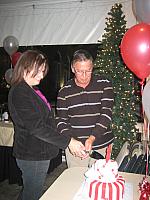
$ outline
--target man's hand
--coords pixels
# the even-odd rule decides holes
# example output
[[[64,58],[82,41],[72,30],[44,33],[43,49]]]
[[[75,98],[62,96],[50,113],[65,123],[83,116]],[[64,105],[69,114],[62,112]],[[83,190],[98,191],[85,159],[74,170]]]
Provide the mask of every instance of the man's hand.
[[[93,135],[89,135],[91,136],[85,141],[85,148],[86,152],[90,152],[92,149],[93,142],[95,141],[95,137]]]

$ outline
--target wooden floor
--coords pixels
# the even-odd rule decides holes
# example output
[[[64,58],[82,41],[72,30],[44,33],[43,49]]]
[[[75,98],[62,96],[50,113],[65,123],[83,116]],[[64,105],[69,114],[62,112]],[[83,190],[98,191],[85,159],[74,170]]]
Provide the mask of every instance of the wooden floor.
[[[0,200],[17,200],[18,196],[19,193],[22,187],[17,185],[18,184],[8,184],[8,181],[6,180],[2,182],[0,182]],[[47,176],[44,188],[44,193],[57,178],[67,167],[65,162],[64,162],[56,168],[55,167],[54,171],[47,175]]]

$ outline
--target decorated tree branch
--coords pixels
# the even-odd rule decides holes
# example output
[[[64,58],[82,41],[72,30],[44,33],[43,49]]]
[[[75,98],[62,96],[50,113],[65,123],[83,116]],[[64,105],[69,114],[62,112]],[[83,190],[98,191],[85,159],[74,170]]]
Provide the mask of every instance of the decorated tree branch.
[[[134,74],[127,68],[122,59],[120,52],[120,47],[121,41],[126,31],[127,31],[126,26],[125,16],[123,13],[121,4],[115,4],[111,9],[108,14],[109,18],[106,18],[106,25],[105,32],[103,35],[98,48],[97,57],[95,61],[95,73],[103,75],[112,81],[113,86],[115,95],[115,99],[113,111],[112,128],[115,138],[112,153],[112,157],[115,159],[126,140],[132,143],[135,141],[136,130],[135,126],[137,122],[137,118],[135,110],[135,103],[136,99],[135,92],[135,87]]]

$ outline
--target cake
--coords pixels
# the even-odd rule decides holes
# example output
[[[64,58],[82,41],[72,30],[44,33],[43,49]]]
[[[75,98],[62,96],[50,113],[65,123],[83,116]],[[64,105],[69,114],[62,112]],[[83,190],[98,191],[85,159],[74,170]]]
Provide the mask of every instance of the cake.
[[[75,196],[73,200],[123,200],[123,198],[125,187],[125,181],[122,176],[121,177],[118,173],[118,165],[116,161],[110,159],[111,153],[111,146],[110,144],[107,148],[106,153],[106,159],[100,159],[96,161],[95,162],[92,166],[85,174],[85,179],[77,194]]]
[[[92,200],[122,200],[123,198],[124,190],[124,186],[125,182],[123,178],[123,177],[118,174],[118,165],[116,161],[110,160],[106,161],[105,159],[99,159],[101,160],[97,160],[92,166],[85,174],[85,179],[82,190],[82,195],[87,197],[87,199]]]

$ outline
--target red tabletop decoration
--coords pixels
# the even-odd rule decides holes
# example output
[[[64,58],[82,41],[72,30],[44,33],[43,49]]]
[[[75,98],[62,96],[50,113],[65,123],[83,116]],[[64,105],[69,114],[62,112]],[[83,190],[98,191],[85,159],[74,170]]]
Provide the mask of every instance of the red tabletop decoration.
[[[145,176],[142,181],[143,182],[139,183],[140,191],[141,191],[141,195],[139,200],[149,200],[150,194],[150,184],[147,180],[146,176]]]

